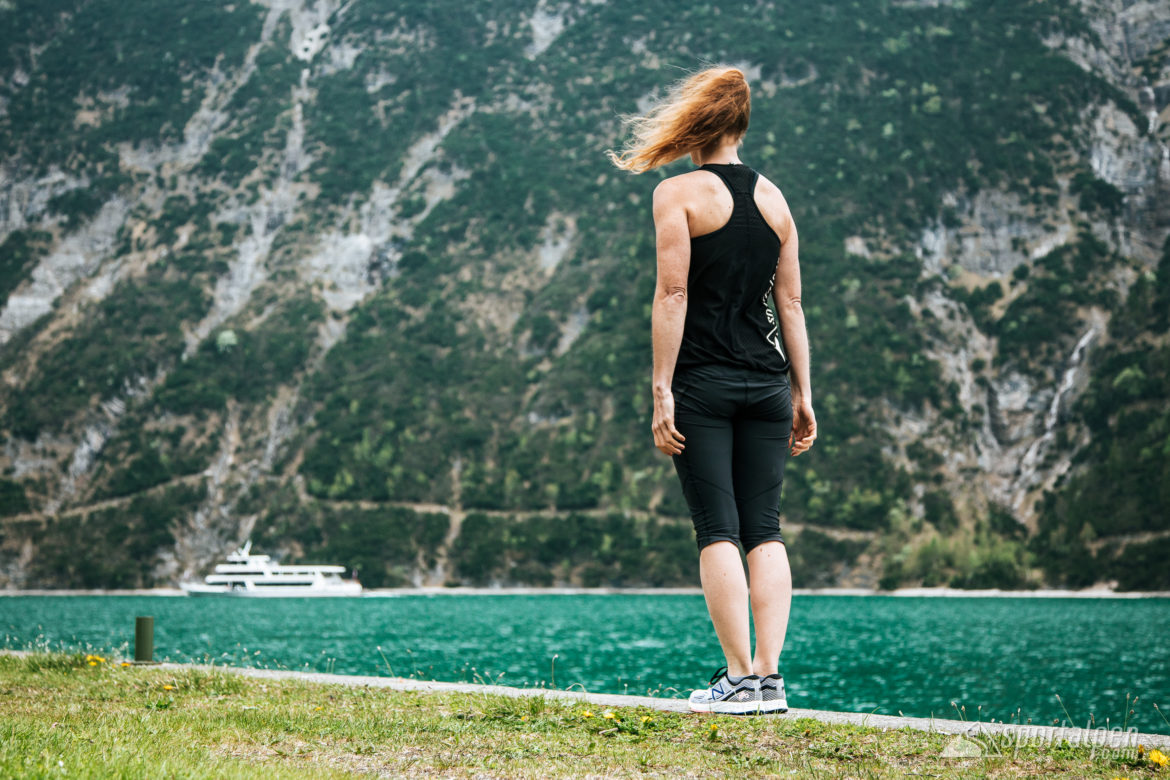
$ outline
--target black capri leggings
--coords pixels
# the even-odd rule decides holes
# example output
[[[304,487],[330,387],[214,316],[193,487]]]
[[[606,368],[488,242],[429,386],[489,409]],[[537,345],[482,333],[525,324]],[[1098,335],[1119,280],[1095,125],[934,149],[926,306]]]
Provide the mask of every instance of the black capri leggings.
[[[677,371],[672,383],[676,427],[685,438],[683,452],[672,457],[693,519],[699,549],[723,539],[740,545],[745,554],[766,541],[783,541],[779,525],[779,502],[793,419],[788,375],[717,364],[709,364]]]

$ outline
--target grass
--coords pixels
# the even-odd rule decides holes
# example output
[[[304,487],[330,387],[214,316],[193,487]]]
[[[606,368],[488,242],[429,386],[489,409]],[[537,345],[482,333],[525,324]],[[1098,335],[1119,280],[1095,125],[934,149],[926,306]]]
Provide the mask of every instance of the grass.
[[[522,699],[476,694],[398,692],[380,688],[254,679],[219,670],[122,665],[122,660],[78,653],[35,653],[25,656],[0,655],[0,777],[340,778],[365,775],[419,777],[746,776],[817,777],[1145,777],[1158,772],[1148,758],[1062,744],[1023,746],[1000,755],[965,759],[940,757],[951,736],[903,729],[898,731],[826,724],[812,719],[700,716],[634,708],[607,709],[543,698]]]

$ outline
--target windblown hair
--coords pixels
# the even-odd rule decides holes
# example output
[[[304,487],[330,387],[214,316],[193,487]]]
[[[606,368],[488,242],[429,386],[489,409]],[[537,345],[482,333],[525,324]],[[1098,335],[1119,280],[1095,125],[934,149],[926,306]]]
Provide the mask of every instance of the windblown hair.
[[[675,84],[665,100],[653,107],[646,115],[627,118],[626,122],[633,129],[633,137],[620,154],[609,150],[606,155],[617,167],[636,173],[641,173],[671,162],[697,149],[707,149],[728,135],[740,139],[748,128],[751,104],[749,87],[742,71],[733,67],[713,67],[694,74]]]

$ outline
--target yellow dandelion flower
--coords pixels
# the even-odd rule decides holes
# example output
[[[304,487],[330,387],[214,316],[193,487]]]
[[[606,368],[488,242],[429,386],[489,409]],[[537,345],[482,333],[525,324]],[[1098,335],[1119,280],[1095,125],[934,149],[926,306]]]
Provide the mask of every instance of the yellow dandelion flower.
[[[591,718],[593,717],[593,713],[587,710],[582,713],[582,717],[585,718]]]
[[[1170,764],[1170,758],[1169,758],[1159,750],[1155,749],[1149,752],[1148,759],[1151,763],[1155,764],[1163,768]]]
[[[122,661],[124,662],[121,662],[120,666],[125,667],[131,666],[131,663],[127,661]]]
[[[314,711],[320,711],[324,708],[320,706],[318,706],[314,708]]]
[[[652,722],[652,718],[648,716],[642,716],[641,721],[643,724]]]
[[[611,711],[607,711],[603,713],[603,718],[611,720],[615,719],[615,714]]]
[[[175,686],[168,684],[167,684],[163,686],[164,691],[165,690],[174,690]]]
[[[96,666],[98,662],[91,660],[87,662],[89,666]]]
[[[718,730],[718,725],[716,724],[711,724],[710,729],[713,733],[714,732]]]
[[[521,719],[522,722],[526,722],[528,720],[528,716],[524,715],[526,716],[522,716]]]

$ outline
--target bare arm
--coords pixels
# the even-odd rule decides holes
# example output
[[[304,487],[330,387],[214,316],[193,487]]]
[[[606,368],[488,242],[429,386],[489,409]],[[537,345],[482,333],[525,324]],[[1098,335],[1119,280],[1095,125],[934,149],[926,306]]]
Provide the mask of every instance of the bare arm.
[[[654,192],[653,208],[656,236],[657,258],[657,280],[652,309],[653,374],[652,379],[654,407],[652,427],[656,447],[666,454],[673,455],[682,452],[684,437],[676,430],[674,422],[674,404],[671,384],[684,329],[687,306],[687,283],[690,259],[690,240],[686,208],[675,186],[668,181],[661,182]]]
[[[782,242],[773,292],[773,298],[780,320],[782,337],[789,357],[793,412],[792,455],[796,456],[809,449],[816,437],[816,422],[812,407],[812,395],[810,375],[810,353],[804,316],[801,301],[801,284],[798,258],[799,242],[795,224],[785,202],[784,208],[787,231],[782,231]]]

